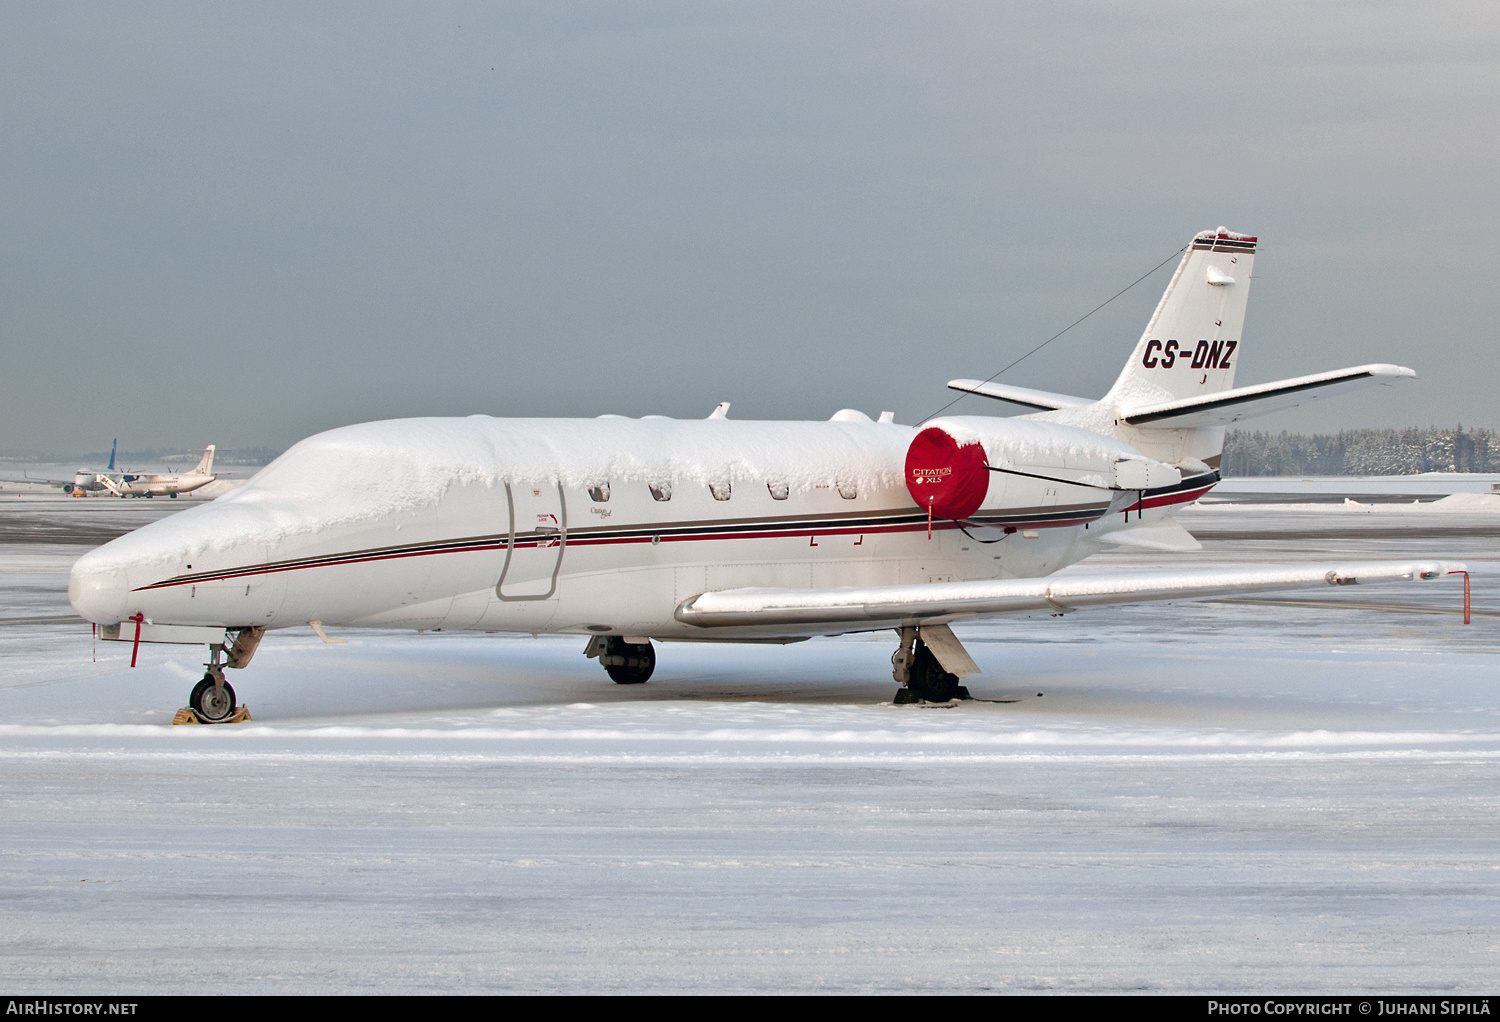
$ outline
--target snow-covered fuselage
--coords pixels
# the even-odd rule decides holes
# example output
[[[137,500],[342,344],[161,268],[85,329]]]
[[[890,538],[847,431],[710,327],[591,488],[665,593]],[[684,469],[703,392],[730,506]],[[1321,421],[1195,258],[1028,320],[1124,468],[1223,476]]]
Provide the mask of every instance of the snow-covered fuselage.
[[[236,491],[118,538],[76,562],[69,597],[84,617],[105,624],[140,618],[154,624],[276,628],[303,624],[697,639],[789,638],[890,625],[867,620],[709,629],[678,618],[681,605],[706,592],[762,587],[824,589],[1042,577],[1095,551],[1104,534],[1144,524],[1201,495],[1217,477],[1213,472],[1124,497],[1100,474],[1140,453],[1118,440],[1064,425],[1015,419],[939,419],[957,434],[978,424],[991,462],[1033,474],[992,471],[980,509],[960,522],[931,517],[914,499],[903,472],[916,429],[845,411],[824,423],[605,417],[583,420],[469,418],[393,420],[339,428],[302,441]]]

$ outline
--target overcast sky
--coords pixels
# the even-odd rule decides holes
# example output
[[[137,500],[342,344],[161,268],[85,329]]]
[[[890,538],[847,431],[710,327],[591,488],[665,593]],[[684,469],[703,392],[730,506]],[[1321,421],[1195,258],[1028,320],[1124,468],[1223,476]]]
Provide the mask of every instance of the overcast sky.
[[[738,418],[824,418],[843,406],[915,421],[948,401],[947,379],[987,376],[1180,248],[1196,230],[1222,225],[1262,237],[1238,381],[1243,384],[1375,360],[1415,366],[1420,382],[1259,421],[1278,430],[1440,423],[1497,427],[1495,314],[1500,198],[1500,3],[933,3],[150,4],[137,3],[5,3],[0,21],[0,453],[101,450],[117,435],[124,447],[287,445],[312,432],[355,421],[409,415],[705,415],[722,399]],[[1007,382],[1096,397],[1114,379],[1165,284],[1170,266],[1003,378]],[[970,397],[955,411],[1014,411]]]

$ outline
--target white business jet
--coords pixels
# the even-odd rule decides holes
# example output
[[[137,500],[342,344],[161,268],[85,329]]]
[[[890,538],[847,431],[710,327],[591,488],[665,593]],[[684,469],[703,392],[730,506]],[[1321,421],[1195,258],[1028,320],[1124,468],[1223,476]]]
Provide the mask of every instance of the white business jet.
[[[113,477],[102,474],[96,477],[101,486],[119,497],[144,497],[167,496],[175,499],[180,493],[189,493],[206,485],[217,478],[212,469],[216,445],[209,445],[197,465],[188,472],[171,474],[122,473]]]
[[[1392,384],[1415,373],[1396,365],[1369,365],[1250,387],[1233,387],[1256,239],[1220,229],[1195,236],[1114,387],[1099,401],[963,379],[949,386],[1036,409],[1021,417],[946,416],[913,428],[846,409],[825,422],[738,422],[723,404],[704,421],[608,416],[591,419],[424,418],[351,425],[305,439],[231,494],[129,533],[80,558],[71,572],[71,604],[111,639],[208,644],[207,674],[192,691],[191,706],[204,720],[226,720],[236,709],[223,669],[247,667],[266,629],[309,626],[328,642],[328,629],[365,627],[577,634],[618,684],[644,683],[656,664],[652,641],[787,642],[823,635],[889,629],[900,635],[893,659],[898,702],[945,701],[967,695],[959,680],[978,670],[948,625],[961,619],[1343,584],[1430,579],[1464,568],[1444,562],[1297,565],[1049,576],[1112,543],[1165,550],[1198,548],[1171,515],[1216,484],[1225,424],[1361,386]]]

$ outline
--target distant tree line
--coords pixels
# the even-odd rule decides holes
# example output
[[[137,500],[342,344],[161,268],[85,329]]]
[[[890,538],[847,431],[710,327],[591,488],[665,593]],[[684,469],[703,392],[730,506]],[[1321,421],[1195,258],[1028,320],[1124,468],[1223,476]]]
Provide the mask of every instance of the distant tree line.
[[[1500,435],[1486,429],[1464,430],[1461,424],[1455,428],[1444,427],[1346,430],[1335,434],[1303,434],[1232,430],[1227,433],[1221,467],[1224,476],[1401,475],[1429,472],[1500,472]]]

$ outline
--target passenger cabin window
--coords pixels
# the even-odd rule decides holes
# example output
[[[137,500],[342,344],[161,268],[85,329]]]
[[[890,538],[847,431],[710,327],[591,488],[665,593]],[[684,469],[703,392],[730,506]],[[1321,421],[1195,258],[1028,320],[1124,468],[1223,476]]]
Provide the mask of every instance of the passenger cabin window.
[[[610,486],[608,481],[595,486],[588,487],[587,491],[590,498],[595,502],[608,502],[610,498]]]
[[[672,484],[669,482],[661,482],[648,484],[651,495],[655,501],[670,501],[672,494]]]
[[[770,481],[767,485],[772,499],[777,500],[786,500],[789,496],[789,484],[784,481]]]
[[[731,485],[729,481],[725,481],[721,483],[709,483],[709,489],[714,499],[720,501],[728,501],[731,497]]]
[[[851,482],[847,483],[841,481],[836,484],[837,491],[842,498],[848,500],[856,499],[858,495],[858,489],[857,484]]]

